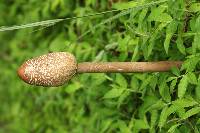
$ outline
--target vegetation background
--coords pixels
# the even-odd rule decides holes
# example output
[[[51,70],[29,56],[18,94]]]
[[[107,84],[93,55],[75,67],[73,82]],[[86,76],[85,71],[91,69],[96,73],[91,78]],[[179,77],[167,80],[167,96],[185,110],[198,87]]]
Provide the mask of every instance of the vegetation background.
[[[179,133],[200,132],[200,79],[199,75],[200,49],[200,4],[198,0],[162,0],[158,1],[146,0],[135,0],[131,1],[125,0],[48,0],[44,1],[34,0],[0,0],[0,42],[1,46],[0,57],[0,132],[5,133],[63,133],[67,132],[72,133],[113,133],[117,132],[121,133],[172,132]],[[160,73],[104,74],[83,74],[75,76],[69,83],[61,87],[55,88],[46,88],[27,85],[19,79],[16,73],[17,68],[22,64],[24,60],[53,51],[68,51],[74,54],[79,62],[86,61],[147,61],[170,60],[180,60],[185,61],[181,69],[173,68],[170,72]],[[81,16],[113,10],[111,12],[103,13],[96,15],[80,18],[65,20],[51,20],[61,18],[69,18],[77,16]],[[2,26],[23,25],[19,27],[4,27]],[[33,22],[39,22],[35,24],[21,25]],[[50,20],[43,22],[39,21]]]

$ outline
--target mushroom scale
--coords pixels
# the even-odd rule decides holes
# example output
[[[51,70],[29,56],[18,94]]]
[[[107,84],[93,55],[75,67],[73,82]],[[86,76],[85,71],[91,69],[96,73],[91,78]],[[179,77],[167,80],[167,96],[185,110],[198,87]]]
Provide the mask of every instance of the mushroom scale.
[[[28,60],[23,64],[21,66],[18,70],[18,74],[20,78],[26,82],[26,83],[34,85],[43,86],[49,87],[60,86],[64,84],[68,81],[76,74],[77,68],[77,63],[75,58],[71,53],[65,52],[53,52],[55,53],[50,53]]]

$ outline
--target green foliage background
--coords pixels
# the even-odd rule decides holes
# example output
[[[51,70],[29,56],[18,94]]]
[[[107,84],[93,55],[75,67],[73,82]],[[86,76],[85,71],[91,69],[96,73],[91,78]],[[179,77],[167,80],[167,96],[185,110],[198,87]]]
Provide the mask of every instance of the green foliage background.
[[[0,42],[1,46],[0,57],[0,132],[5,133],[25,133],[29,132],[46,133],[106,133],[117,132],[122,133],[153,132],[173,132],[177,133],[200,132],[200,79],[199,74],[200,50],[200,3],[196,0],[164,0],[160,1],[144,0],[135,0],[131,1],[125,0],[48,0],[44,1],[34,0],[0,0],[0,26],[7,26],[18,25],[46,20],[86,15],[115,9],[119,11],[83,18],[66,20],[59,23],[31,28],[0,32]],[[180,60],[185,61],[181,69],[173,68],[170,72],[160,73],[104,74],[83,74],[75,76],[69,83],[61,87],[55,88],[46,88],[27,85],[18,78],[16,71],[23,61],[35,56],[41,55],[52,51],[68,51],[74,54],[79,62],[88,61],[148,61],[171,60]],[[92,32],[85,34],[89,29]],[[84,35],[83,37],[79,39],[80,35]]]

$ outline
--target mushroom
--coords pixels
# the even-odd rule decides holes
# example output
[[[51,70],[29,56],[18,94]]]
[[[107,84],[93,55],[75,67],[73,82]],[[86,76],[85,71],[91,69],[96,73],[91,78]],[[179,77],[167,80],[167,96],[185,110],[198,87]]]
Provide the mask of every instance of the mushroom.
[[[22,64],[18,70],[18,74],[21,79],[27,83],[32,85],[54,87],[63,85],[71,79],[75,74],[80,73],[123,73],[144,72],[160,72],[169,71],[173,66],[180,68],[182,64],[182,61],[169,61],[147,62],[98,62],[100,63],[89,62],[77,63],[76,58],[71,53],[65,52],[52,52],[54,53],[49,53],[41,56],[30,59],[26,61]]]

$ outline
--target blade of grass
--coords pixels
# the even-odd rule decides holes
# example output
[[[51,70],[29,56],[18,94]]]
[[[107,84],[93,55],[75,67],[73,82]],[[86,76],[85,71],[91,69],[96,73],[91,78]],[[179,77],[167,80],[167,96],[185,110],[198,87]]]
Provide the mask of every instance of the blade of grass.
[[[90,14],[83,16],[73,17],[61,19],[54,19],[48,20],[37,22],[25,24],[20,25],[8,26],[1,26],[0,28],[0,32],[7,31],[22,29],[35,27],[42,26],[48,26],[49,28],[49,25],[54,25],[60,22],[73,19],[77,19],[82,18],[94,16],[101,15],[109,13],[121,11],[119,10],[108,10],[110,11],[99,12],[101,13]]]
[[[150,6],[162,3],[167,1],[169,0],[159,0],[161,1],[153,2],[146,4],[131,8],[127,9],[119,10],[111,10],[98,13],[93,14],[89,14],[84,16],[73,17],[61,19],[56,19],[48,20],[37,22],[25,24],[20,25],[8,26],[1,26],[0,28],[0,32],[6,31],[10,31],[15,30],[29,28],[36,27],[40,26],[53,25],[60,22],[67,20],[74,19],[82,18],[94,16],[101,15],[114,12],[123,11],[118,14],[108,19],[107,19],[99,24],[98,24],[92,28],[95,29],[104,24],[112,21],[113,20],[114,20],[120,17],[130,13],[131,12],[135,9],[141,9],[145,7],[150,7]],[[92,31],[92,29],[91,29],[87,31],[82,35],[79,37],[81,38],[85,35]]]

